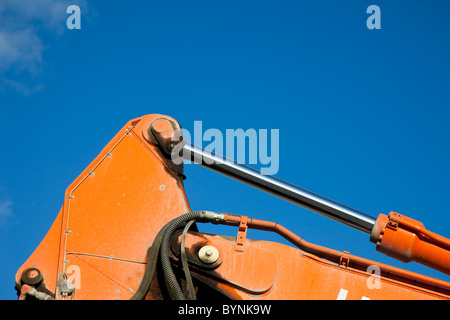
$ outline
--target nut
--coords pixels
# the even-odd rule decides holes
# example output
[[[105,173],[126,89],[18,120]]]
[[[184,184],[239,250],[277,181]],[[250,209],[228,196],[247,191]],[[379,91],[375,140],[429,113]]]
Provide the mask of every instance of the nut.
[[[219,253],[218,249],[213,246],[207,245],[208,246],[204,246],[199,250],[198,255],[199,259],[204,263],[211,264],[217,261],[219,257]]]

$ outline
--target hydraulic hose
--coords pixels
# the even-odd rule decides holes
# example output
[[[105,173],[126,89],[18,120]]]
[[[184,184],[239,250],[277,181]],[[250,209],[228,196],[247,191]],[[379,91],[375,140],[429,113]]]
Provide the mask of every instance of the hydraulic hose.
[[[161,247],[160,252],[161,261],[161,265],[163,269],[164,276],[169,293],[171,298],[175,300],[186,300],[186,299],[178,283],[175,275],[173,271],[169,256],[170,244],[170,240],[174,233],[182,224],[191,220],[196,220],[202,217],[202,213],[205,211],[192,211],[194,212],[189,212],[178,217],[173,220],[168,224],[162,239]]]
[[[187,299],[192,300],[196,300],[196,295],[194,286],[192,281],[192,277],[190,273],[188,262],[186,254],[186,247],[185,243],[186,235],[190,227],[194,222],[195,224],[195,220],[190,220],[186,225],[182,233],[180,249],[180,256],[182,264],[182,266],[187,284],[188,291],[187,295]]]
[[[139,287],[136,292],[131,298],[130,300],[143,300],[147,293],[150,287],[156,268],[158,260],[159,251],[161,246],[162,238],[167,228],[166,224],[159,232],[155,238],[153,243],[148,252],[147,259],[147,263],[143,278],[141,282]]]
[[[213,222],[224,219],[224,215],[208,211],[194,211],[183,214],[168,223],[162,239],[160,252],[161,264],[168,291],[171,298],[177,300],[186,300],[186,299],[178,283],[169,258],[170,244],[170,240],[177,229],[183,225],[183,223],[193,220],[203,220],[206,222]]]

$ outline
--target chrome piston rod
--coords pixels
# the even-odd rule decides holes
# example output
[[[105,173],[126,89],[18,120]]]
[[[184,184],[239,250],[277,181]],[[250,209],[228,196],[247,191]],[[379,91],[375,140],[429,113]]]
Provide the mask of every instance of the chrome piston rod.
[[[264,175],[259,171],[248,166],[243,165],[199,147],[183,141],[185,144],[183,148],[183,158],[194,163],[198,164],[256,188],[286,200],[354,228],[364,232],[370,234],[376,221],[374,217],[346,206],[294,185],[272,176]]]

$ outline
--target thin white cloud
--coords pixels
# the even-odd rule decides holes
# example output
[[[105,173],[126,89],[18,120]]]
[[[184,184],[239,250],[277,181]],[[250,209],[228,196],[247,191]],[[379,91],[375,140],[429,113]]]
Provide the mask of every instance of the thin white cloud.
[[[0,84],[0,89],[5,90],[11,88],[23,94],[37,92],[36,88],[42,88],[42,84],[35,84],[23,83],[23,75],[28,76],[28,80],[34,81],[39,74],[44,63],[43,58],[43,54],[47,46],[43,39],[42,35],[45,34],[46,39],[51,39],[52,36],[56,38],[62,34],[66,28],[66,20],[68,16],[66,11],[67,7],[73,4],[83,5],[86,9],[86,0],[0,0],[0,75],[4,79]],[[21,78],[20,81],[14,77]]]
[[[27,71],[33,74],[37,72],[39,66],[42,62],[42,55],[44,48],[43,44],[39,36],[30,29],[25,29],[21,30],[0,30],[0,72],[4,72],[14,67],[18,72]]]
[[[6,227],[8,220],[14,216],[12,206],[13,208],[13,202],[9,200],[5,200],[1,202],[0,203],[0,228]]]
[[[0,91],[4,92],[6,90],[5,89],[9,88],[13,89],[17,92],[25,96],[29,96],[40,91],[44,89],[45,87],[43,84],[39,83],[32,86],[23,84],[17,81],[5,78],[0,81]]]
[[[74,1],[64,0],[2,0],[2,4],[0,6],[0,11],[11,14],[21,19],[18,23],[22,25],[22,27],[30,22],[40,22],[44,28],[55,31],[61,32],[64,27],[64,22],[66,18],[66,8]]]

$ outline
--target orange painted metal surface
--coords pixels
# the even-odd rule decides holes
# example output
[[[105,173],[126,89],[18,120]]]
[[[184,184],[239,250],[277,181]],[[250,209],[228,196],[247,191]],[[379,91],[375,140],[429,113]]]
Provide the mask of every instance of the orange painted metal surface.
[[[428,278],[429,289],[412,284],[415,274],[409,273],[411,283],[406,282],[383,276],[377,276],[359,268],[344,266],[292,247],[279,243],[246,239],[243,252],[235,251],[235,240],[216,235],[207,235],[190,232],[187,237],[186,242],[188,247],[196,247],[196,243],[211,245],[219,249],[221,253],[223,261],[216,269],[210,271],[193,268],[192,274],[194,278],[221,292],[229,298],[251,300],[255,299],[286,300],[327,300],[346,299],[359,300],[363,299],[380,300],[398,300],[405,299],[410,300],[449,299],[450,284],[437,281],[441,286],[437,285],[434,279]],[[390,268],[372,261],[371,265],[382,267],[382,275]]]
[[[412,219],[394,212],[391,212],[388,216],[381,214],[378,218],[371,236],[371,241],[377,243],[377,250],[404,262],[415,261],[433,268],[450,275],[450,240],[427,230],[421,222]]]
[[[160,115],[149,115],[129,121],[94,160],[66,190],[63,206],[43,241],[17,272],[15,281],[23,299],[30,288],[22,282],[25,274],[29,283],[35,281],[37,289],[58,299],[130,299],[139,287],[148,263],[148,252],[161,229],[170,221],[191,210],[184,191],[182,168],[171,163],[169,155],[173,147],[174,132],[181,127],[173,118]],[[450,299],[450,284],[445,282],[309,243],[277,223],[226,214],[223,223],[236,226],[237,238],[197,233],[195,229],[187,233],[186,244],[189,264],[197,288],[206,287],[232,299],[437,299]],[[392,214],[379,219],[374,237],[380,242],[379,247],[395,256],[411,252],[414,259],[431,261],[435,264],[448,266],[448,240],[428,231],[416,221]],[[246,239],[247,227],[276,232],[291,242],[296,248],[279,243]],[[202,262],[197,253],[204,245],[214,246],[220,257],[212,263]],[[180,233],[173,238],[171,257],[175,268],[179,268],[180,254]],[[146,299],[160,299],[165,297],[155,275]],[[414,250],[407,250],[408,246],[397,239],[400,235],[414,241]],[[387,226],[393,221],[397,224],[397,231]],[[426,244],[417,244],[418,238]],[[372,274],[373,270],[378,270],[380,274]],[[61,283],[69,285],[68,290]]]
[[[284,283],[277,283],[285,292],[281,294],[283,298],[292,299],[334,299],[338,296],[333,295],[336,290],[328,290],[336,283],[342,283],[342,279],[350,280],[341,288],[348,291],[350,287],[354,300],[357,296],[375,299],[410,299],[441,298],[447,299],[450,292],[450,283],[428,277],[352,255],[347,252],[341,252],[309,243],[277,223],[248,218],[247,225],[251,228],[276,232],[291,242],[301,250],[289,248],[277,243],[248,240],[242,251],[250,255],[251,247],[257,243],[259,248],[267,252],[255,254],[254,260],[267,258],[265,263],[261,261],[261,266],[269,261],[281,260],[278,270],[285,269],[286,275],[293,274],[292,278]],[[231,215],[225,215],[226,224],[240,226],[243,217]],[[264,272],[258,268],[252,268],[253,277],[264,277]],[[300,292],[291,286],[297,282],[302,283],[305,291]],[[316,284],[322,278],[327,279],[327,285],[323,286]],[[320,274],[314,271],[318,266],[327,266],[325,273],[320,267]],[[302,267],[307,257],[309,258],[310,267]],[[372,274],[369,270],[379,270],[379,276]],[[280,298],[272,295],[268,299]],[[232,267],[228,272],[233,272]],[[302,275],[296,275],[301,271]],[[309,294],[315,292],[314,296]]]
[[[128,122],[94,160],[66,190],[63,207],[50,230],[36,250],[18,271],[16,277],[16,283],[20,283],[20,277],[23,271],[33,266],[39,267],[45,278],[45,284],[51,292],[56,293],[56,284],[59,274],[65,274],[75,287],[75,299],[129,299],[137,288],[144,272],[148,249],[157,233],[168,221],[190,210],[184,191],[183,183],[166,164],[164,159],[159,153],[158,147],[145,139],[143,132],[147,132],[148,125],[160,115],[150,115]]]

